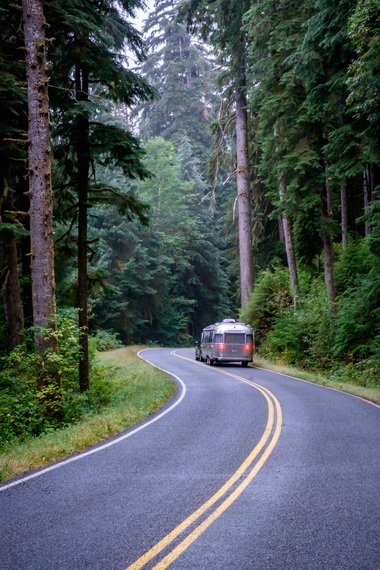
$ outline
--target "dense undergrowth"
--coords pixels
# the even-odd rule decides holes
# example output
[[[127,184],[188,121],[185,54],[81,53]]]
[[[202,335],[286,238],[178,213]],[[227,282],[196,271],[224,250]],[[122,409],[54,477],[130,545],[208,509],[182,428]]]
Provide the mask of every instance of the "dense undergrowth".
[[[30,437],[35,437],[68,426],[97,413],[111,402],[118,389],[112,379],[113,370],[102,366],[95,356],[97,351],[107,350],[119,347],[121,343],[113,333],[105,331],[100,332],[90,340],[91,381],[89,390],[83,393],[79,391],[78,372],[79,351],[78,346],[78,327],[76,323],[75,314],[71,311],[62,311],[59,316],[58,323],[59,355],[50,354],[47,365],[51,373],[58,371],[62,383],[58,389],[53,382],[48,388],[41,391],[37,391],[36,358],[32,346],[33,329],[26,331],[26,342],[18,347],[8,355],[1,358],[0,381],[0,450],[25,440]]]
[[[299,276],[299,295],[295,306],[293,302],[287,268],[275,266],[262,272],[255,286],[254,292],[247,307],[241,314],[241,318],[250,323],[255,331],[260,355],[267,359],[307,370],[319,372],[330,378],[370,387],[380,387],[380,265],[378,256],[374,255],[366,239],[352,244],[344,253],[337,247],[336,275],[337,303],[333,311],[329,305],[323,278],[314,268],[303,269]]]
[[[87,395],[66,396],[65,408],[71,402],[75,402],[76,416],[70,415],[55,423],[43,422],[37,411],[31,414],[21,410],[26,406],[21,404],[14,417],[18,417],[17,429],[8,430],[8,441],[3,441],[0,450],[0,482],[67,457],[112,436],[117,434],[143,420],[164,405],[175,394],[175,384],[167,374],[153,367],[138,357],[137,352],[142,347],[124,347],[119,349],[98,353],[93,357],[91,377],[92,387]],[[34,432],[29,426],[34,418]],[[109,344],[114,344],[111,335]],[[71,391],[77,391],[72,386]]]

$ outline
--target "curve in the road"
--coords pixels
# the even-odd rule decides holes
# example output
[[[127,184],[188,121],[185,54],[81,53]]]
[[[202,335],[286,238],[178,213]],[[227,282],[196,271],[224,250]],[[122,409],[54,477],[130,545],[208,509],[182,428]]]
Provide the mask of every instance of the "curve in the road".
[[[115,445],[126,439],[155,422],[174,409],[183,399],[186,393],[186,386],[179,377],[162,369],[176,379],[181,387],[181,393],[174,403],[156,415],[151,419],[141,424],[137,427],[131,429],[122,435],[113,438],[105,443],[102,443],[86,451],[81,452],[68,458],[48,466],[25,476],[25,475],[10,482],[0,486],[0,492],[40,476],[46,473],[62,467],[75,461],[80,460],[89,455],[97,453],[107,448]],[[141,356],[139,352],[137,356]]]
[[[277,398],[267,389],[245,378],[227,371],[219,369],[218,372],[234,378],[251,386],[260,392],[265,397],[268,407],[268,418],[266,427],[260,441],[234,474],[214,495],[165,537],[130,566],[126,570],[139,570],[149,562],[199,519],[202,519],[197,526],[159,562],[154,566],[152,570],[162,570],[166,568],[188,548],[224,511],[235,501],[254,478],[266,461],[273,450],[280,436],[282,421],[282,410]],[[173,351],[172,355],[185,360],[194,361]],[[250,467],[252,467],[240,484],[236,485],[238,481]],[[214,510],[205,518],[201,518],[206,512],[215,506]],[[197,362],[200,367],[207,365]],[[229,495],[221,502],[222,498],[229,493]],[[264,452],[260,455],[264,448]]]

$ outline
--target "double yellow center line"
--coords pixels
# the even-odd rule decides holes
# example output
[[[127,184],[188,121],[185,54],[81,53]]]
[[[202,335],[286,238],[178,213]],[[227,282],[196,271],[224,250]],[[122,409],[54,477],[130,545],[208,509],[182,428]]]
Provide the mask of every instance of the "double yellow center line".
[[[266,427],[259,442],[238,469],[226,483],[207,501],[172,531],[130,566],[125,570],[139,570],[159,554],[209,510],[210,514],[201,520],[193,530],[154,566],[152,570],[162,570],[166,568],[173,562],[232,504],[236,500],[257,474],[273,450],[279,438],[282,424],[282,413],[280,405],[276,397],[267,389],[247,379],[222,369],[217,369],[220,373],[234,378],[251,386],[260,392],[266,400],[268,408],[268,417]],[[194,364],[194,360],[178,355],[174,350],[172,354],[182,359],[190,361]],[[239,485],[232,489],[235,484],[245,473],[245,478]],[[201,363],[196,362],[200,366],[207,366]],[[225,499],[220,503],[220,500],[226,495]]]

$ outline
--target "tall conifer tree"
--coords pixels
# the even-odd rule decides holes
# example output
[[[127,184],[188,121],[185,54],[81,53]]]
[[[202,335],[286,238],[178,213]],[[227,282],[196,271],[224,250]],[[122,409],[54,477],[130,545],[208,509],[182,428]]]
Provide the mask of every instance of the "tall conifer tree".
[[[45,328],[47,332],[37,331],[35,335],[36,352],[40,359],[39,364],[38,385],[40,389],[44,388],[47,382],[52,382],[51,373],[47,377],[44,369],[46,362],[46,354],[49,349],[58,353],[56,329],[56,310],[54,264],[53,219],[53,209],[51,175],[51,156],[48,87],[48,79],[46,65],[45,21],[42,0],[23,0],[23,22],[25,41],[28,92],[29,144],[29,180],[31,248],[33,305],[33,326]],[[59,378],[56,374],[55,381],[59,385]]]
[[[190,29],[199,33],[213,45],[218,51],[218,61],[228,69],[229,99],[234,102],[235,114],[237,198],[239,214],[239,241],[240,265],[241,306],[245,308],[253,288],[253,269],[251,227],[251,199],[249,165],[247,123],[246,74],[247,67],[246,34],[243,29],[243,17],[251,5],[249,0],[228,2],[224,0],[220,0],[210,3],[203,0],[187,0],[181,8],[181,15],[187,18]]]
[[[331,311],[335,311],[336,294],[335,289],[333,239],[336,232],[334,221],[334,187],[332,182],[335,156],[331,153],[328,142],[334,132],[347,122],[345,101],[347,94],[344,88],[348,65],[353,53],[346,31],[347,21],[355,6],[355,0],[336,0],[332,3],[326,0],[318,0],[315,5],[316,13],[307,21],[305,37],[299,50],[298,61],[295,68],[306,89],[306,97],[305,104],[310,120],[314,125],[314,136],[316,143],[316,151],[319,155],[321,178],[321,230],[323,242],[325,282]]]
[[[156,136],[172,141],[178,148],[183,138],[187,137],[191,142],[193,151],[204,167],[207,160],[212,139],[209,127],[217,97],[214,92],[212,64],[204,46],[187,32],[185,25],[176,21],[180,0],[158,0],[144,25],[144,33],[147,38],[148,57],[141,69],[148,81],[157,88],[158,96],[153,101],[137,107],[136,112],[140,114],[140,133],[145,141]]]
[[[257,113],[258,123],[258,145],[260,149],[260,160],[259,173],[263,178],[274,204],[278,209],[281,216],[281,230],[283,231],[293,295],[295,300],[298,293],[298,279],[293,232],[296,211],[295,204],[300,197],[296,194],[300,191],[295,182],[295,172],[289,156],[296,153],[297,146],[305,134],[302,129],[300,108],[305,97],[304,91],[298,84],[290,65],[286,60],[298,46],[300,41],[302,24],[310,13],[310,7],[294,2],[284,2],[280,0],[274,4],[270,2],[254,3],[245,18],[245,25],[249,39],[248,52],[250,56],[250,67],[248,72],[250,97],[253,113]]]
[[[76,2],[59,2],[48,5],[49,10],[47,14],[57,33],[49,52],[49,58],[52,63],[51,70],[53,116],[57,125],[55,132],[57,144],[54,150],[57,163],[57,199],[78,221],[77,248],[78,258],[78,299],[80,334],[80,384],[82,391],[89,388],[87,295],[88,281],[87,258],[88,254],[87,219],[90,200],[104,201],[118,199],[120,207],[138,214],[143,211],[134,196],[121,194],[118,189],[96,178],[96,164],[117,165],[127,177],[147,176],[142,161],[143,152],[138,141],[127,128],[111,118],[106,100],[129,105],[151,97],[153,92],[145,81],[124,66],[123,50],[127,47],[139,58],[143,57],[143,45],[139,34],[127,20],[143,4],[139,0],[109,1],[101,3],[85,0],[79,10]]]
[[[27,104],[25,91],[19,89],[17,84],[25,82],[25,64],[19,60],[19,54],[22,47],[22,41],[16,32],[19,20],[19,14],[15,7],[10,7],[8,3],[2,3],[0,9],[0,15],[2,22],[0,41],[0,73],[1,77],[0,94],[0,288],[2,293],[8,348],[12,349],[24,341],[24,317],[19,280],[19,274],[18,243],[21,235],[28,233],[23,229],[27,216],[20,217],[18,211],[22,209],[19,205],[18,194],[26,191],[24,182],[25,164],[27,153]]]

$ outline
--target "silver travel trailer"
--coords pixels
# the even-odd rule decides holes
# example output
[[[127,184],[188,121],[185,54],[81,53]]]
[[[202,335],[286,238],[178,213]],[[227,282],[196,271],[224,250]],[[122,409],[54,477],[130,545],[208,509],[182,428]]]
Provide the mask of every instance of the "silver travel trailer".
[[[195,355],[195,360],[206,361],[210,366],[217,362],[241,362],[242,366],[247,366],[248,362],[252,362],[255,345],[254,340],[254,333],[251,327],[243,323],[239,323],[232,319],[225,319],[220,323],[216,323],[208,326],[202,330],[201,342],[196,342]]]

